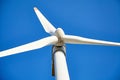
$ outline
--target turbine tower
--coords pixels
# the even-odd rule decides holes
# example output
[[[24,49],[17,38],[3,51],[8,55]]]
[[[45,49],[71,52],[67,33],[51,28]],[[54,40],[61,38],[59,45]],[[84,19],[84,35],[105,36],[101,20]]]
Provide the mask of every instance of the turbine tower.
[[[45,31],[51,35],[52,36],[48,37],[26,44],[13,48],[6,50],[0,52],[0,57],[10,56],[11,55],[20,53],[32,50],[38,49],[48,45],[53,45],[52,52],[52,73],[53,77],[55,74],[56,80],[70,80],[70,79],[67,66],[66,57],[66,50],[65,43],[74,44],[84,44],[97,45],[101,45],[116,46],[120,46],[120,43],[115,42],[103,41],[99,40],[91,39],[86,38],[72,35],[66,35],[62,29],[63,28],[58,28],[56,29],[43,15],[35,6],[34,9],[34,10],[43,27]]]

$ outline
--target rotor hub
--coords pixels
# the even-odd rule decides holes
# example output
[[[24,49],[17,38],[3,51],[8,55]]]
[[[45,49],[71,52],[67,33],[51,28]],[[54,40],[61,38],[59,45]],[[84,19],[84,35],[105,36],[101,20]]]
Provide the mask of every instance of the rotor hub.
[[[65,34],[63,30],[60,28],[58,28],[55,32],[55,36],[59,37],[58,38],[58,41],[56,45],[57,46],[63,46],[64,44],[64,39],[63,38]]]

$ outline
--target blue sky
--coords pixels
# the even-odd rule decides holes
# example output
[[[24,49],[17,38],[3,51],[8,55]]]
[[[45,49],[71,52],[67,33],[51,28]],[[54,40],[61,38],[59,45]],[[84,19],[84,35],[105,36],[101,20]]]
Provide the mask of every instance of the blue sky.
[[[15,47],[30,42],[49,36],[49,34],[45,33],[45,32],[36,15],[34,12],[33,8],[34,6],[38,7],[41,11],[47,18],[56,28],[60,27],[63,28],[66,34],[73,34],[79,36],[96,39],[120,42],[120,1],[118,0],[63,0],[11,0],[0,0],[0,51]],[[81,45],[73,45],[67,44],[67,60],[69,72],[71,80],[120,80],[120,47],[107,46],[103,46]],[[51,76],[51,47],[53,46],[48,46],[37,50],[26,52],[23,53],[2,58],[0,58],[0,80],[54,80],[55,78]]]

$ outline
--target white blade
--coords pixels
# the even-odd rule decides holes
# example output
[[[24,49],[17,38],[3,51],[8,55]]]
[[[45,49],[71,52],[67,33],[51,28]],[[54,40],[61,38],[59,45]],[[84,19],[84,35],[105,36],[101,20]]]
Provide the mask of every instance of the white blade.
[[[3,51],[0,52],[0,57],[8,56],[11,55],[19,53],[28,51],[38,49],[51,44],[56,44],[58,42],[58,38],[55,36],[50,36],[52,37],[47,37],[40,40],[35,41],[24,45],[20,46],[10,49]]]
[[[35,7],[34,6],[34,10],[36,14],[42,25],[46,32],[52,35],[53,35],[56,30],[56,28],[45,18],[39,10]]]
[[[114,42],[105,41],[99,40],[90,39],[77,36],[67,35],[64,36],[64,41],[65,43],[78,44],[88,44],[101,45],[105,45],[116,46],[120,46],[120,43]]]

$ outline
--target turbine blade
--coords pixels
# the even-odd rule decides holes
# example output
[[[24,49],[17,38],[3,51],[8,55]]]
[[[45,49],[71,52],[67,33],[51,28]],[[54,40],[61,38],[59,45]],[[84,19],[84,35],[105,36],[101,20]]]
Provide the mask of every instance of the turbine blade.
[[[15,54],[18,54],[19,53],[28,51],[38,49],[51,44],[56,44],[58,40],[59,39],[55,36],[51,36],[49,37],[43,38],[43,39],[32,42],[27,44],[23,45],[13,48],[3,51],[0,52],[0,57],[3,57]]]
[[[34,10],[37,16],[43,27],[46,32],[52,35],[55,33],[56,29],[44,16],[43,15],[35,6],[34,9]]]
[[[64,36],[64,41],[65,43],[76,44],[85,44],[98,45],[103,45],[116,46],[120,46],[120,43],[114,42],[105,41],[92,39],[85,38],[77,36],[67,35]]]

